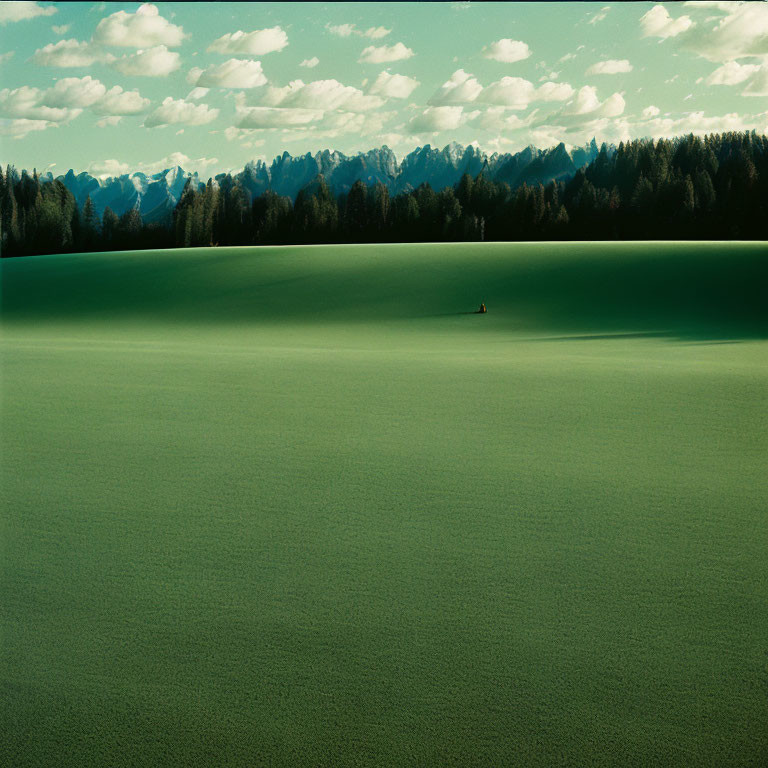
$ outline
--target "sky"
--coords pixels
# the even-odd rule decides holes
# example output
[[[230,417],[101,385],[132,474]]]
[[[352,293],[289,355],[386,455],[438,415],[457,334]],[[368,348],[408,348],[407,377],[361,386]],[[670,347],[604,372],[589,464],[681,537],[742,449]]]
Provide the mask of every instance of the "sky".
[[[92,3],[0,2],[0,161],[23,168],[64,173],[69,168],[102,176],[138,171],[152,172],[177,165],[204,176],[241,169],[247,162],[328,149],[353,154],[387,144],[400,158],[420,145],[473,144],[488,152],[515,152],[532,143],[541,149],[563,142],[570,148],[596,138],[598,142],[736,130],[768,131],[768,4],[759,2],[612,3],[306,3]]]

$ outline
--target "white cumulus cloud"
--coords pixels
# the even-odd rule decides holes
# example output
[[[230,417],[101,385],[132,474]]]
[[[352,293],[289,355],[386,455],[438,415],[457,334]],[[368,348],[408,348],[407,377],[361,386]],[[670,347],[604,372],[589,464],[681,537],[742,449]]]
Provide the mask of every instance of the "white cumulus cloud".
[[[395,74],[391,74],[387,71],[383,71],[379,75],[376,80],[370,88],[369,93],[378,95],[388,98],[408,98],[415,89],[420,84],[418,80],[403,75]]]
[[[537,115],[537,110],[533,110],[527,117],[521,118],[515,114],[510,114],[506,108],[502,106],[493,106],[486,109],[475,124],[478,127],[498,134],[521,129],[530,126]]]
[[[65,122],[78,116],[82,111],[81,107],[53,106],[45,104],[46,92],[34,87],[22,86],[12,90],[7,88],[0,91],[0,116],[9,118],[55,122]],[[30,128],[34,130],[38,128]]]
[[[292,127],[306,125],[321,120],[324,114],[322,110],[297,108],[253,107],[237,107],[237,127],[244,128],[264,129]]]
[[[752,97],[764,97],[768,96],[768,69],[764,66],[754,78],[748,82],[746,87],[742,94],[743,96]]]
[[[625,59],[623,60],[606,60],[598,62],[590,66],[586,71],[586,75],[609,74],[618,74],[631,72],[633,67],[629,61]]]
[[[68,25],[52,25],[52,31],[56,34],[63,35],[67,33],[72,25],[66,24]]]
[[[699,22],[681,39],[684,47],[697,53],[709,61],[723,63],[743,57],[768,56],[768,2],[753,2],[741,3],[732,3],[721,3],[709,9],[722,15],[713,15]]]
[[[577,92],[575,97],[562,108],[555,113],[536,119],[537,127],[552,136],[563,136],[567,134],[573,137],[601,137],[607,141],[621,141],[629,129],[629,122],[615,119],[623,114],[626,104],[621,93],[615,93],[602,101],[598,97],[596,88],[592,86],[584,86]],[[535,131],[531,131],[531,136],[535,136]]]
[[[482,86],[476,78],[462,69],[459,69],[438,89],[428,101],[428,105],[438,106],[473,102],[483,90]]]
[[[301,62],[299,66],[310,69],[315,67],[319,64],[319,60],[316,56],[309,59],[306,59]]]
[[[150,104],[150,100],[141,96],[138,90],[126,91],[120,86],[112,86],[91,108],[98,114],[109,116],[119,116],[139,114],[146,111]]]
[[[336,36],[345,38],[353,35],[361,37],[366,37],[370,39],[380,39],[390,34],[392,30],[381,26],[368,28],[364,31],[357,29],[355,24],[351,23],[344,23],[346,24],[334,25],[327,24],[326,27],[330,33]]]
[[[645,120],[650,119],[657,117],[660,113],[660,109],[654,105],[650,105],[643,109],[641,114],[641,118]]]
[[[209,93],[210,89],[202,87],[194,87],[187,96],[186,100],[196,101],[205,97]]]
[[[535,97],[536,90],[534,84],[527,80],[517,77],[506,76],[484,88],[480,101],[497,106],[501,106],[517,110],[525,109]]]
[[[260,56],[273,52],[278,52],[284,49],[288,44],[288,38],[286,32],[279,26],[249,32],[239,31],[221,36],[208,47],[208,52],[215,52],[227,54],[243,54]]]
[[[262,105],[270,107],[286,107],[316,110],[326,110],[343,109],[353,112],[362,112],[377,108],[384,103],[379,96],[363,94],[360,90],[351,86],[346,86],[333,78],[305,83],[301,80],[296,80],[283,87],[269,87],[262,100]]]
[[[484,57],[505,63],[512,63],[529,58],[531,54],[529,47],[525,42],[505,38],[494,42],[489,46],[483,48],[483,53]]]
[[[476,78],[463,70],[457,70],[437,91],[427,103],[432,106],[439,106],[455,104],[482,103],[514,110],[526,109],[532,101],[543,101],[547,102],[564,101],[572,97],[574,93],[574,88],[567,83],[547,81],[538,88],[531,82],[521,77],[505,76],[483,88]]]
[[[0,25],[26,20],[40,16],[49,16],[57,13],[57,8],[53,5],[42,6],[37,2],[22,2],[24,1],[12,2],[4,1],[0,3]]]
[[[103,97],[106,92],[106,88],[100,81],[89,76],[81,78],[63,78],[57,81],[55,85],[44,93],[41,102],[45,107],[80,108],[89,107]]]
[[[457,129],[462,123],[464,118],[462,106],[431,106],[426,108],[423,112],[413,118],[408,122],[407,127],[410,133],[427,132],[434,132]]]
[[[744,82],[761,69],[760,65],[756,65],[746,64],[742,65],[735,61],[731,61],[724,64],[715,70],[707,77],[705,81],[707,85],[734,85]]]
[[[108,159],[103,161],[96,161],[89,164],[86,170],[91,174],[103,178],[113,177],[127,174],[132,170],[128,163],[121,162],[116,159]]]
[[[624,112],[626,105],[625,99],[623,97],[620,93],[614,93],[601,104],[596,111],[596,114],[601,117],[617,117]]]
[[[30,133],[37,131],[42,131],[57,124],[44,120],[28,119],[24,118],[14,119],[8,119],[0,117],[0,135],[4,135],[9,136],[15,139],[22,139]]]
[[[261,62],[252,60],[240,59],[233,59],[201,71],[197,67],[190,71],[188,80],[197,86],[209,88],[213,87],[247,89],[259,87],[267,83],[267,79],[263,72]]]
[[[355,24],[344,23],[346,24],[334,25],[326,25],[326,27],[331,34],[340,37],[350,37],[355,31]]]
[[[234,126],[228,126],[223,132],[227,141],[245,141],[247,142],[246,146],[251,147],[261,146],[267,141],[264,139],[253,138],[259,135],[257,129],[245,129]]]
[[[160,45],[146,50],[139,50],[135,53],[123,56],[113,61],[112,66],[124,74],[135,76],[164,77],[179,69],[181,65],[181,58],[177,52],[171,51],[164,45]]]
[[[407,59],[415,55],[413,50],[407,47],[403,43],[399,42],[391,46],[368,46],[362,51],[358,61],[361,63],[369,63],[373,64],[386,63]]]
[[[89,66],[98,61],[111,61],[115,57],[87,41],[79,41],[75,39],[66,39],[51,43],[35,51],[31,59],[37,65],[64,68],[68,68]]]
[[[640,20],[640,25],[642,30],[643,36],[652,36],[664,38],[674,37],[686,31],[692,26],[693,22],[690,17],[686,15],[673,19],[664,5],[656,5],[643,15]]]
[[[564,101],[570,98],[575,92],[573,87],[569,83],[555,82],[550,81],[543,84],[536,90],[535,99],[541,101],[549,102],[550,101]]]
[[[138,8],[135,13],[119,11],[101,20],[97,26],[93,36],[93,42],[102,45],[122,47],[144,48],[162,45],[172,47],[180,45],[185,37],[182,27],[173,24],[159,14],[157,6],[146,2]]]
[[[562,114],[567,115],[582,116],[587,115],[591,118],[600,117],[614,117],[623,113],[625,106],[625,101],[620,93],[615,93],[602,102],[598,99],[596,87],[590,86],[584,86],[578,91],[575,99],[567,105]]]
[[[363,32],[362,35],[371,39],[380,39],[390,34],[392,30],[381,26],[377,27],[372,27]]]
[[[206,124],[212,122],[218,115],[220,111],[216,108],[211,108],[206,104],[196,104],[180,99],[174,99],[169,96],[164,99],[162,104],[149,114],[144,122],[144,126],[148,128],[166,125],[179,124],[193,126]]]

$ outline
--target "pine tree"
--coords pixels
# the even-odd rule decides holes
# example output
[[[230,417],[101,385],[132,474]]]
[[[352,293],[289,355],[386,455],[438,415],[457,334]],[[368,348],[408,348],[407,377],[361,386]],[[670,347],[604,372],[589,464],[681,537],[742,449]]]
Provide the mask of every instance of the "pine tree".
[[[225,237],[228,244],[237,245],[245,244],[249,241],[250,223],[250,208],[245,191],[239,181],[235,180],[231,187],[226,191],[226,199],[225,218],[223,223],[226,233]]]
[[[463,173],[456,190],[456,196],[464,211],[473,211],[474,209],[472,205],[472,194],[474,183],[474,181],[468,173]]]
[[[462,215],[462,208],[456,197],[452,187],[447,187],[442,190],[438,196],[440,215],[440,238],[446,240],[454,240],[459,238],[460,234],[460,223]]]
[[[218,207],[218,199],[219,193],[218,186],[214,184],[213,180],[209,178],[203,197],[203,230],[201,234],[202,245],[215,245],[214,237],[215,223]]]
[[[117,216],[111,208],[107,206],[104,211],[102,219],[102,241],[104,250],[110,250],[114,247],[119,225],[119,220]]]
[[[368,195],[368,188],[361,180],[357,180],[352,186],[346,198],[344,214],[344,225],[347,236],[351,241],[358,242],[366,240],[369,226]]]
[[[142,222],[141,215],[138,208],[134,207],[127,210],[119,219],[118,234],[116,241],[117,248],[121,250],[127,250],[135,248],[139,241],[142,231]]]
[[[191,177],[188,177],[174,212],[174,242],[177,247],[190,247],[192,239],[192,212],[194,208],[197,195]]]
[[[80,231],[81,245],[82,250],[87,251],[93,250],[99,234],[99,219],[91,199],[90,195],[88,195],[83,206]]]
[[[17,182],[15,171],[9,164],[6,171],[1,223],[3,235],[2,246],[2,255],[15,255],[22,246],[18,204],[16,199],[15,188]]]

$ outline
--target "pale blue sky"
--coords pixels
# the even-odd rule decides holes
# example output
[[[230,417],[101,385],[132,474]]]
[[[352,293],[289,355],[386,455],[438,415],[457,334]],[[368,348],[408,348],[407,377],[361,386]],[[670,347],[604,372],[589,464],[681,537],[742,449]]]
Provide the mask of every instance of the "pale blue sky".
[[[69,168],[103,174],[159,169],[177,162],[206,176],[260,158],[268,160],[287,149],[293,155],[328,148],[351,154],[387,143],[400,157],[419,145],[475,142],[486,151],[516,151],[527,145],[581,144],[593,137],[614,142],[632,137],[768,128],[768,4],[711,2],[675,3],[293,3],[0,3],[0,160],[63,174]]]

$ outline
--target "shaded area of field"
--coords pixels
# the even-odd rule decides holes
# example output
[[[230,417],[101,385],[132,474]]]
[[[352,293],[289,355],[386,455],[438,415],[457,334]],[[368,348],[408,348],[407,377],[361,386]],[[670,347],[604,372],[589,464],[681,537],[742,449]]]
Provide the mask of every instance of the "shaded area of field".
[[[15,766],[242,765],[762,765],[768,755],[768,622],[766,442],[766,320],[758,302],[765,275],[764,247],[700,245],[697,288],[672,299],[697,262],[693,245],[639,246],[461,246],[282,249],[38,258],[3,263],[2,418],[2,579],[0,665],[0,762]],[[490,306],[487,317],[461,315],[483,300]]]
[[[764,308],[768,300],[768,261],[763,243],[624,243],[612,244],[559,243],[491,244],[451,244],[205,249],[124,254],[93,254],[8,260],[3,265],[3,301],[6,319],[32,322],[146,320],[181,323],[217,324],[319,322],[352,324],[389,322],[472,312],[484,300],[491,310],[488,319],[495,328],[558,330],[570,333],[661,331],[692,336],[727,334],[763,338],[768,334]]]

